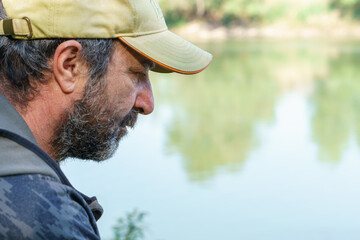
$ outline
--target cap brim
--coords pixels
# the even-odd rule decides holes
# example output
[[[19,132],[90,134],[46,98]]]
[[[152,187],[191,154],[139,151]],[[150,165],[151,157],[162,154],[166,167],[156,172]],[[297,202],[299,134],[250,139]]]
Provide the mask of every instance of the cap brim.
[[[193,74],[198,73],[205,69],[210,63],[212,59],[212,55],[173,33],[167,30],[159,33],[152,34],[133,37],[119,37],[120,40],[130,47],[155,63],[156,65],[152,71],[165,73],[168,72],[175,72],[185,74]]]

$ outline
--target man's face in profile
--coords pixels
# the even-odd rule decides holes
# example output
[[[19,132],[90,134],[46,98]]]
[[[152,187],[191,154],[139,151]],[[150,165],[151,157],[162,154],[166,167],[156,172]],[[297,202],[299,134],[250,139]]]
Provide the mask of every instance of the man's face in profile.
[[[88,80],[93,84],[88,83],[84,91],[84,96],[80,99],[75,101],[73,109],[64,111],[62,120],[56,129],[52,144],[55,154],[55,159],[60,160],[70,157],[100,161],[110,158],[116,150],[120,141],[127,133],[127,127],[134,127],[138,113],[149,114],[153,111],[154,104],[150,81],[148,75],[148,71],[153,67],[153,63],[134,51],[129,49],[119,42],[115,44],[115,48],[114,53],[109,63],[107,71],[103,79]]]

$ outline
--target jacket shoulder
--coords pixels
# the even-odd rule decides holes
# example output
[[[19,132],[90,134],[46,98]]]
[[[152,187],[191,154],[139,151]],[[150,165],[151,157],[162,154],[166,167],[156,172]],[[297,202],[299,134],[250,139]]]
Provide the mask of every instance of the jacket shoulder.
[[[55,239],[99,239],[98,231],[96,227],[95,221],[90,209],[80,194],[72,188],[62,184],[56,179],[49,176],[38,174],[29,174],[25,175],[8,176],[0,178],[0,239]]]

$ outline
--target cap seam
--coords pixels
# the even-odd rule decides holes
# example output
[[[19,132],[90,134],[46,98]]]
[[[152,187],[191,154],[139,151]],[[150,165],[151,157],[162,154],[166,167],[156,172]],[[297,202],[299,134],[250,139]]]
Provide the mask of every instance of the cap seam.
[[[54,23],[55,19],[54,20],[55,15],[50,13],[54,12],[52,11],[55,7],[55,0],[51,0],[51,7],[50,5],[51,10],[49,12],[48,20],[49,18],[48,25],[48,29],[50,29],[51,33],[51,35],[54,35],[55,31],[54,27]]]
[[[115,34],[115,38],[118,37],[137,37],[142,36],[149,35],[157,33],[164,32],[168,30],[167,26],[166,28],[164,28],[160,30],[149,31],[145,32],[135,33],[121,33]]]
[[[134,4],[131,4],[133,3],[129,1],[131,0],[127,0],[128,3],[131,7],[133,16],[137,16],[134,18],[134,24],[133,29],[137,28],[138,24],[138,19],[137,12],[134,6]]]
[[[58,17],[59,9],[59,3],[58,5],[59,0],[55,0],[55,1],[54,5],[55,3],[54,19],[54,32],[55,34],[58,33],[58,19],[59,15]]]

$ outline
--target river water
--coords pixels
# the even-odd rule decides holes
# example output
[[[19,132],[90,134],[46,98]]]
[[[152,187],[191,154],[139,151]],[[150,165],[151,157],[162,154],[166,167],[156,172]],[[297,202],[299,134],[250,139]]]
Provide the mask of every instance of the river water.
[[[113,158],[100,164],[70,159],[61,166],[75,187],[89,195],[96,195],[106,211],[98,224],[103,239],[112,239],[114,235],[113,227],[118,219],[134,209],[147,213],[144,222],[146,240],[279,240],[360,239],[360,42],[302,41],[253,41],[247,41],[205,44],[201,46],[214,54],[214,60],[207,70],[195,76],[186,76],[174,74],[151,74],[156,106],[153,115],[140,117],[136,128],[121,142],[118,150]]]

